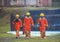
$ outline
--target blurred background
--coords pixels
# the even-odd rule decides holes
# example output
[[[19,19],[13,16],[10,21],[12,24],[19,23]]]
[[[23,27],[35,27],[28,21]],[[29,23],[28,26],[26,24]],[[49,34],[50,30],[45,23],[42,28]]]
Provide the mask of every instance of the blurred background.
[[[0,25],[1,27],[6,26],[6,28],[8,24],[10,28],[9,27],[9,31],[11,27],[11,30],[14,30],[12,23],[13,19],[14,19],[14,16],[16,13],[20,14],[22,20],[22,22],[25,15],[25,14],[28,10],[30,12],[32,17],[33,17],[35,25],[33,29],[31,30],[34,31],[34,30],[37,31],[39,30],[38,27],[37,21],[39,17],[39,15],[41,12],[45,13],[45,15],[49,22],[49,25],[47,30],[55,30],[53,31],[58,30],[59,32],[60,28],[60,19],[59,21],[60,17],[60,0],[0,0],[0,23],[1,21]]]
[[[48,41],[53,42],[60,42],[60,0],[0,0],[0,42],[18,42],[16,41],[21,42],[50,42]],[[40,37],[32,38],[29,40],[24,39],[26,38],[17,39],[19,40],[15,39],[15,35],[6,33],[9,31],[13,31],[14,31],[14,27],[12,23],[13,19],[14,21],[15,15],[17,12],[20,16],[20,17],[22,20],[22,22],[25,16],[25,14],[28,10],[30,12],[35,24],[33,28],[32,26],[32,31],[39,31],[39,25],[38,27],[37,21],[39,18],[40,16],[39,15],[42,11],[45,15],[45,16],[47,19],[49,23],[49,25],[47,29],[47,33],[49,31],[51,31],[51,33],[50,32],[46,34],[54,34],[55,32],[55,34],[58,33],[56,36],[52,36],[46,38],[48,39],[41,40]],[[39,35],[40,31],[38,34],[38,32],[33,35]],[[23,30],[23,27],[20,29]],[[58,32],[56,32],[56,31],[57,31]],[[14,32],[12,32],[12,33],[13,33]]]
[[[16,7],[21,6],[25,6],[23,7],[27,6],[40,7],[60,7],[60,0],[0,0],[0,4],[1,8],[3,6],[11,7],[12,6],[18,6]]]

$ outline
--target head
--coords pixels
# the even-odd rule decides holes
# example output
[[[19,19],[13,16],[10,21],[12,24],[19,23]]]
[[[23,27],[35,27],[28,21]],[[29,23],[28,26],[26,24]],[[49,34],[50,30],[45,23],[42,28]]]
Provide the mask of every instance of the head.
[[[44,17],[44,13],[40,13],[40,17],[43,18]]]
[[[27,12],[26,15],[28,18],[30,16],[30,12]]]
[[[17,15],[14,17],[19,18],[19,14],[15,14]]]

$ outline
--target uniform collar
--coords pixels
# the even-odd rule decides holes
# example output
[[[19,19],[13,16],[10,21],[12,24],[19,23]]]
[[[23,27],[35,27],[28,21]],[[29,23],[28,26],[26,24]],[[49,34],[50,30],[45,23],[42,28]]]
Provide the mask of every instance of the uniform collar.
[[[24,18],[31,18],[31,16],[27,17],[27,16]]]
[[[45,19],[45,17],[42,18]],[[40,19],[41,19],[41,18],[40,17]]]

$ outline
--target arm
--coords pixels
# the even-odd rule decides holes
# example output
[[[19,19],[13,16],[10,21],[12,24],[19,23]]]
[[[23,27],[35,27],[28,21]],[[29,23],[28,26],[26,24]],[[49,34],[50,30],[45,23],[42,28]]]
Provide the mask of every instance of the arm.
[[[22,23],[21,19],[19,19],[20,23],[21,28],[22,27]]]
[[[48,26],[48,21],[49,20],[45,19],[45,26]]]
[[[31,17],[31,22],[32,26],[34,26],[34,22],[32,18]]]
[[[42,18],[39,18],[38,23],[39,26],[42,26],[41,19]]]
[[[38,25],[42,26],[41,25],[41,20],[40,19],[42,18],[39,18],[38,23]]]
[[[24,20],[23,26],[25,26],[25,17]]]
[[[13,25],[15,22],[15,18],[12,22]]]

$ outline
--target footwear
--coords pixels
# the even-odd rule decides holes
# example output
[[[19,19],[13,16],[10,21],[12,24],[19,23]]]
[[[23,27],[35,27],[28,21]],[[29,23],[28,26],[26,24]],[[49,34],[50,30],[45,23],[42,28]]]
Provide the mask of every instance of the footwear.
[[[31,38],[27,37],[25,38],[29,39]]]
[[[43,39],[42,37],[41,39]]]
[[[18,37],[15,38],[18,39]]]
[[[46,37],[43,38],[46,39]]]

